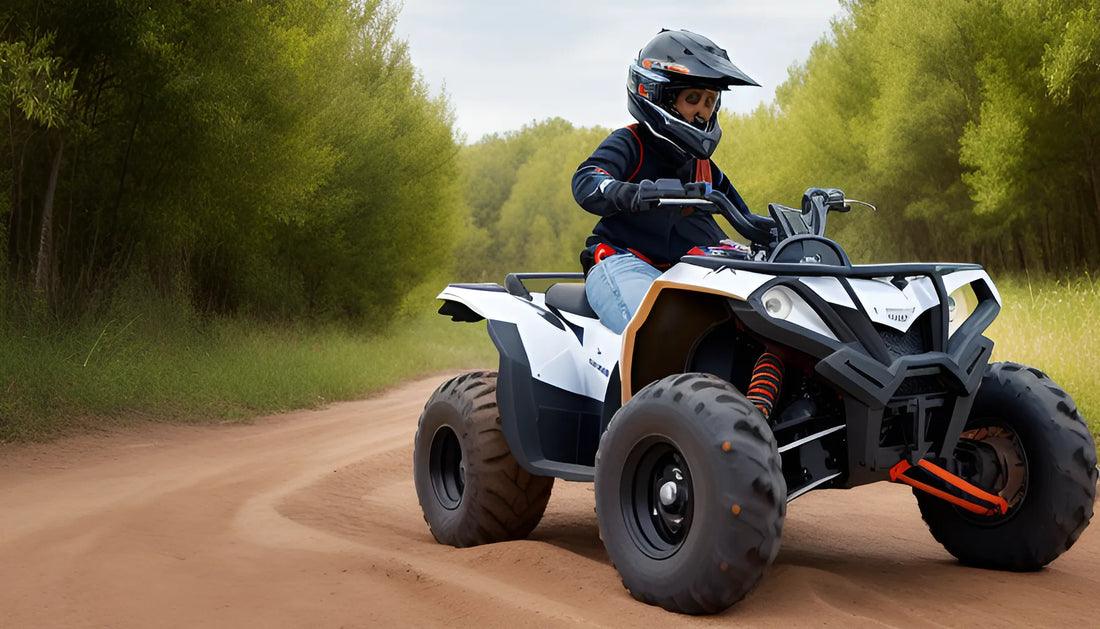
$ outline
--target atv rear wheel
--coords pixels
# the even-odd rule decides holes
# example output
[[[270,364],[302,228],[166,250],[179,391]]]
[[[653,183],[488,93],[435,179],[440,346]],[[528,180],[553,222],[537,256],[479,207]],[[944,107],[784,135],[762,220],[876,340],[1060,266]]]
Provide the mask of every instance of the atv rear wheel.
[[[984,377],[955,455],[962,477],[981,488],[1004,498],[1010,506],[1004,515],[982,516],[971,513],[919,490],[914,490],[922,516],[935,539],[964,564],[983,568],[1018,571],[1039,570],[1073,545],[1092,517],[1097,482],[1096,453],[1090,433],[1070,396],[1039,370],[1014,363],[994,363]]]
[[[433,393],[421,414],[415,440],[413,461],[415,486],[425,519],[434,537],[441,543],[461,547],[525,538],[538,524],[548,503],[554,478],[532,475],[522,469],[511,453],[502,432],[496,398],[496,372],[472,372],[448,380]]]
[[[644,388],[616,413],[601,440],[596,459],[595,476],[596,510],[603,542],[628,591],[637,599],[675,612],[697,614],[720,612],[744,597],[757,583],[778,552],[786,506],[786,487],[774,436],[760,412],[729,383],[708,374],[682,374],[667,377]]]

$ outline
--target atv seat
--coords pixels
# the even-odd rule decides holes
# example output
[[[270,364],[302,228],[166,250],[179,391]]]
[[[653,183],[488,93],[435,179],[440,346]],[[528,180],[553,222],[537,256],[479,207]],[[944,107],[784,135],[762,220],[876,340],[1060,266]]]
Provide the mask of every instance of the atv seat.
[[[546,290],[545,297],[546,304],[562,311],[590,318],[599,318],[588,303],[583,283],[555,283]]]

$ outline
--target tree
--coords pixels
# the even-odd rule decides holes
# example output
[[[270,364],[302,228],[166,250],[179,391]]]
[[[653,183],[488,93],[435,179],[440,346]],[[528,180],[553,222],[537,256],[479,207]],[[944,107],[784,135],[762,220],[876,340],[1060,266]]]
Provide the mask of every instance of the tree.
[[[61,70],[63,60],[48,53],[54,39],[53,33],[42,36],[31,35],[31,40],[0,41],[0,106],[8,110],[12,163],[13,189],[12,208],[21,205],[24,185],[35,185],[25,180],[24,166],[27,152],[35,135],[45,135],[47,144],[55,144],[47,177],[42,187],[42,205],[33,285],[36,290],[45,291],[49,288],[52,271],[54,202],[65,143],[65,133],[70,124],[70,113],[74,97],[74,77]],[[9,225],[15,220],[12,212]]]
[[[1100,218],[1095,155],[1100,121],[1097,109],[1100,34],[1094,0],[1022,0],[962,2],[871,0],[844,3],[847,14],[835,21],[831,35],[817,43],[805,65],[792,68],[790,79],[777,92],[776,104],[730,122],[737,141],[724,141],[716,157],[729,170],[731,150],[744,176],[733,178],[756,208],[761,202],[757,188],[783,199],[785,181],[827,182],[880,207],[877,215],[837,217],[831,232],[861,260],[962,259],[1010,269],[1040,268],[1048,271],[1093,267],[1099,262]]]
[[[104,303],[121,280],[139,275],[159,292],[188,291],[195,306],[205,311],[248,311],[264,316],[332,316],[381,322],[393,311],[407,285],[433,264],[432,255],[446,246],[458,193],[454,180],[457,152],[447,98],[430,96],[393,30],[396,10],[385,0],[315,2],[311,0],[186,3],[66,3],[13,0],[0,40],[11,46],[20,32],[56,32],[40,56],[57,61],[58,76],[74,77],[67,121],[82,133],[68,133],[62,155],[42,134],[29,131],[5,142],[17,152],[6,170],[16,174],[9,193],[8,266],[13,276],[26,278],[35,258],[31,227],[42,224],[43,185],[28,192],[25,181],[45,181],[56,171],[56,203],[61,213],[46,230],[56,243],[57,312],[75,312]]]
[[[579,131],[563,119],[553,118],[529,125],[508,134],[487,136],[477,143],[462,149],[461,174],[463,195],[462,226],[454,251],[454,269],[457,277],[467,281],[500,281],[505,273],[534,267],[567,257],[575,257],[581,244],[566,245],[561,239],[562,216],[585,216],[570,195],[571,174],[596,146],[603,131]],[[529,233],[535,220],[539,222],[536,235]],[[545,211],[557,218],[537,219]],[[559,268],[573,268],[575,263]]]

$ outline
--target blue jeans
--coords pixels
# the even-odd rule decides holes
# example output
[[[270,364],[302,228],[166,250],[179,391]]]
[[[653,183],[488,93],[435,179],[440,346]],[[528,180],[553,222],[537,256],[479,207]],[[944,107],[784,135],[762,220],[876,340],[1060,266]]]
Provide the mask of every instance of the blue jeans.
[[[632,254],[619,254],[606,258],[591,268],[585,282],[585,291],[590,305],[597,314],[602,324],[617,334],[621,334],[639,306],[653,281],[662,273]]]

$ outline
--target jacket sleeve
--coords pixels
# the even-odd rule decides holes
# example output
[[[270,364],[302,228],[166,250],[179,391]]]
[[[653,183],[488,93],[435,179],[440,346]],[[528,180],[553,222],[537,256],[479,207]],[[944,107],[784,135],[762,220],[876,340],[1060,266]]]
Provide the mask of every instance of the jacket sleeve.
[[[620,182],[628,182],[633,175],[637,173],[641,157],[637,141],[629,129],[623,128],[611,133],[597,148],[592,155],[579,166],[572,179],[572,189],[575,200],[586,211],[599,216],[608,216],[622,211],[604,194]]]

